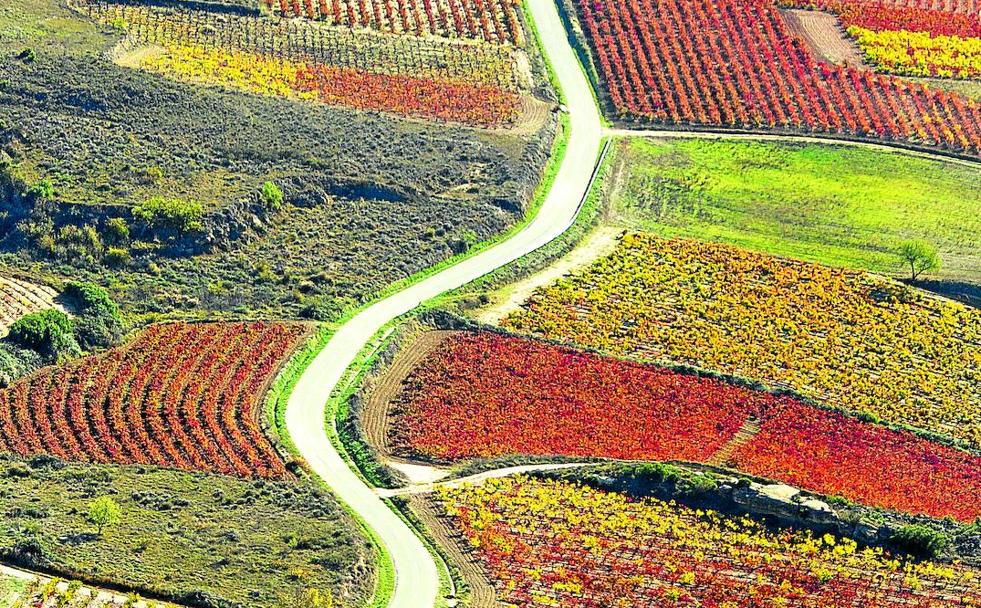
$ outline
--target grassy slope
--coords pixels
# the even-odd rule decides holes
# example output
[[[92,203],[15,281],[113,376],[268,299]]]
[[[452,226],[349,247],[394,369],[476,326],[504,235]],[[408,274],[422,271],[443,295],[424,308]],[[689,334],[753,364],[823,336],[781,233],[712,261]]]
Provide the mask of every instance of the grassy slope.
[[[624,145],[625,178],[613,201],[622,221],[630,227],[651,231],[663,236],[679,236],[721,241],[774,254],[885,273],[903,273],[894,249],[903,239],[922,238],[938,246],[944,266],[938,277],[981,285],[981,216],[977,213],[981,192],[981,171],[907,156],[849,148],[817,145],[723,142],[634,140]]]
[[[334,499],[310,483],[298,484],[255,482],[225,477],[140,467],[111,467],[96,465],[32,466],[9,456],[0,460],[0,521],[7,532],[0,541],[0,553],[5,554],[14,546],[37,538],[51,563],[42,569],[97,584],[120,585],[178,600],[184,594],[198,591],[253,607],[293,606],[295,593],[308,586],[333,591],[339,605],[350,606],[365,601],[373,583],[368,542],[358,538],[354,524]],[[112,495],[122,508],[122,522],[105,530],[101,539],[93,535],[94,528],[85,517],[94,496]]]
[[[0,575],[0,608],[7,608],[13,605],[19,595],[26,586],[26,581],[6,575]]]

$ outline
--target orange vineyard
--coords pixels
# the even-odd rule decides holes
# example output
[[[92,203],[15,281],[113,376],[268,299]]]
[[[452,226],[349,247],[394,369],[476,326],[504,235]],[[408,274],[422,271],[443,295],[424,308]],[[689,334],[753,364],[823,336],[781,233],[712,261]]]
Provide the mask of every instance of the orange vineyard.
[[[128,345],[23,379],[0,393],[0,450],[23,455],[51,454],[63,459],[125,464],[138,463],[251,477],[282,478],[290,476],[283,461],[259,427],[258,417],[264,390],[288,354],[296,347],[307,330],[300,324],[242,323],[189,324],[177,323],[153,326]]]

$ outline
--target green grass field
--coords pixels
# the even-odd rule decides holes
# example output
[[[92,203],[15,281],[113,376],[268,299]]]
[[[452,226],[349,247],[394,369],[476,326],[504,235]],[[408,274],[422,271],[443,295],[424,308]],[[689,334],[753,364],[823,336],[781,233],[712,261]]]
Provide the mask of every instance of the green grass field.
[[[13,605],[19,595],[26,586],[26,581],[10,576],[0,575],[0,608],[8,608]]]
[[[612,206],[618,220],[630,228],[654,232],[663,236],[677,236],[725,242],[767,253],[905,277],[904,269],[896,253],[898,243],[908,239],[923,239],[937,246],[944,268],[930,277],[981,286],[981,170],[904,155],[836,146],[688,140],[671,142],[639,139],[625,142]]]

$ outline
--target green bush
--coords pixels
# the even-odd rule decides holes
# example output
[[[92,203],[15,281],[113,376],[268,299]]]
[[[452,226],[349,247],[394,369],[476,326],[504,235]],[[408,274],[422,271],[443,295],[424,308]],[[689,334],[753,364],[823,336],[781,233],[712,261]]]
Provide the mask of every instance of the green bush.
[[[693,497],[705,496],[713,493],[718,490],[718,483],[712,478],[707,475],[692,475],[677,483],[677,490],[682,496]]]
[[[132,261],[132,257],[130,254],[128,249],[117,247],[109,247],[105,255],[104,260],[107,266],[114,267],[120,267],[128,265]]]
[[[65,286],[62,294],[79,313],[95,312],[117,316],[119,312],[117,304],[113,301],[106,290],[99,286],[91,283],[79,281],[70,281]]]
[[[260,195],[261,200],[268,209],[277,210],[281,208],[284,197],[282,191],[277,185],[270,181],[266,181],[263,185]]]
[[[106,223],[105,232],[106,239],[111,245],[119,246],[128,245],[130,241],[130,230],[128,225],[124,219],[118,217],[109,219]]]
[[[48,349],[60,339],[66,336],[71,336],[74,328],[72,320],[63,312],[53,309],[50,309],[27,315],[18,320],[10,328],[9,337],[15,344],[41,352]]]
[[[638,465],[629,470],[629,475],[639,481],[650,483],[676,483],[683,479],[683,471],[677,467],[667,464],[657,462],[653,463]]]
[[[109,347],[117,343],[124,333],[124,328],[117,305],[103,288],[90,283],[73,281],[66,284],[63,294],[69,305],[77,311],[75,322],[75,337],[80,347],[86,350]]]
[[[338,320],[348,308],[354,305],[354,301],[348,298],[316,297],[318,298],[311,298],[305,307],[300,311],[300,315],[304,318],[324,322],[329,322]]]
[[[40,355],[34,350],[18,348],[14,345],[0,341],[0,387],[7,387],[15,380],[41,367],[44,363]]]
[[[40,199],[51,199],[54,195],[54,188],[52,182],[48,179],[42,179],[33,185],[28,191],[28,195]]]
[[[135,206],[132,211],[134,217],[152,227],[164,227],[173,229],[181,233],[200,231],[203,227],[201,222],[204,214],[203,206],[198,201],[179,199],[167,199],[163,197],[155,196]]]
[[[16,57],[28,64],[37,60],[37,54],[35,50],[31,48],[24,48]]]
[[[944,533],[922,524],[913,524],[904,527],[897,531],[890,537],[889,542],[895,549],[917,556],[927,558],[936,558],[950,543],[949,537]]]

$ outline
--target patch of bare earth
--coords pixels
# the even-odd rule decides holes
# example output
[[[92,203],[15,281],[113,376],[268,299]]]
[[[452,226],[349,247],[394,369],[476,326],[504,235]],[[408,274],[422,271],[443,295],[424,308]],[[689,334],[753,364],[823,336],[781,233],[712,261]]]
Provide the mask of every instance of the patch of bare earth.
[[[587,267],[596,260],[613,252],[616,246],[621,229],[616,227],[604,226],[593,231],[574,249],[556,262],[540,272],[520,281],[507,289],[501,294],[500,300],[480,309],[474,313],[476,320],[488,324],[496,325],[510,313],[520,309],[536,289],[551,284],[562,277]]]
[[[110,53],[112,61],[121,67],[133,69],[140,69],[148,61],[167,54],[166,48],[158,45],[138,45],[126,40],[121,43]]]
[[[516,136],[532,136],[536,134],[545,126],[553,109],[552,105],[529,94],[522,94],[521,99],[521,107],[514,123],[505,128],[501,129],[505,133]]]
[[[865,68],[862,54],[857,44],[847,36],[837,17],[828,13],[806,10],[787,9],[781,11],[785,22],[791,32],[803,41],[812,55],[828,63],[859,68]]]
[[[409,506],[426,528],[432,538],[446,553],[448,558],[459,570],[460,574],[469,587],[470,595],[467,604],[468,608],[498,608],[503,605],[498,601],[495,589],[473,552],[472,546],[452,524],[449,519],[440,515],[439,508],[424,496],[416,495],[408,498]]]

